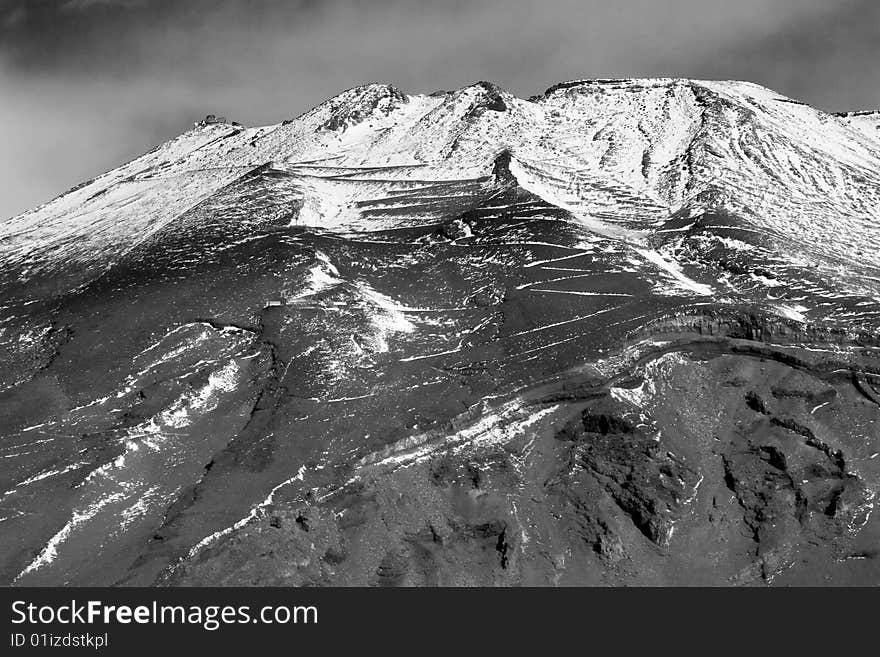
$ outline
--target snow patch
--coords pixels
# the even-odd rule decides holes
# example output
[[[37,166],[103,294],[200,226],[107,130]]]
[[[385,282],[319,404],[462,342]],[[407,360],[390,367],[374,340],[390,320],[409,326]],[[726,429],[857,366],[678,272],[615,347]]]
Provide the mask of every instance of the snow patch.
[[[802,305],[779,305],[774,309],[783,317],[801,323],[806,323],[807,319],[804,313],[810,309]]]
[[[664,256],[657,251],[645,249],[636,249],[637,252],[650,262],[668,274],[673,279],[674,285],[674,289],[683,290],[703,296],[711,296],[715,291],[710,286],[698,283],[686,276],[683,271],[680,264]]]

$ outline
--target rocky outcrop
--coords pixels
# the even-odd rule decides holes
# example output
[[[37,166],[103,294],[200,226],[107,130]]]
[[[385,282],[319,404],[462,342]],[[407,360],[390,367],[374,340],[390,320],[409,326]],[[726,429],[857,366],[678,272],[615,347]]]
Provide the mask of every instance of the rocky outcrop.
[[[629,336],[630,342],[653,336],[680,334],[703,335],[711,337],[740,339],[756,342],[769,342],[792,345],[805,344],[821,344],[855,347],[874,347],[880,345],[880,339],[875,332],[855,332],[833,326],[819,326],[771,315],[767,313],[748,309],[721,308],[714,311],[692,314],[677,314],[661,317],[638,329]]]
[[[283,505],[173,572],[167,583],[203,583],[211,573],[235,573],[239,561],[251,577],[255,562],[244,555],[261,548],[260,537],[277,523],[276,512],[292,518],[307,508],[340,543],[317,543],[290,580],[273,579],[289,557],[279,556],[265,563],[266,583],[391,585],[575,583],[584,584],[715,584],[851,582],[880,573],[869,544],[880,529],[870,514],[880,477],[862,436],[847,429],[856,418],[876,417],[877,407],[865,407],[858,392],[845,380],[830,383],[782,363],[733,354],[686,356],[688,350],[649,359],[625,374],[628,388],[606,387],[606,393],[574,400],[532,426],[527,435],[480,449],[440,448],[426,456],[380,470],[370,467],[342,488],[319,495],[321,500],[295,510]],[[289,541],[303,536],[303,527],[288,523]],[[243,574],[233,574],[226,583],[248,583]]]

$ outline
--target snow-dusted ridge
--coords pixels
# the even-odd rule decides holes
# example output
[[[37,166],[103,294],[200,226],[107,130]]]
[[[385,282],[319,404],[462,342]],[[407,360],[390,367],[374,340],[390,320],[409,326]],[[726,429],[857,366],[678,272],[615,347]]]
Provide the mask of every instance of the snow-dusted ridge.
[[[880,257],[880,140],[875,113],[831,115],[752,83],[668,79],[581,80],[561,83],[526,101],[484,81],[455,91],[408,95],[387,84],[370,84],[345,91],[295,119],[270,126],[249,128],[229,123],[204,123],[142,156],[35,209],[0,223],[0,256],[4,269],[24,284],[35,277],[72,276],[77,283],[88,282],[146,242],[203,220],[215,206],[241,207],[256,220],[345,231],[371,231],[436,223],[464,214],[515,185],[566,211],[586,229],[645,247],[672,217],[709,211],[736,215],[739,229],[789,244],[786,248],[832,273],[842,260],[856,269],[849,294],[870,294]]]

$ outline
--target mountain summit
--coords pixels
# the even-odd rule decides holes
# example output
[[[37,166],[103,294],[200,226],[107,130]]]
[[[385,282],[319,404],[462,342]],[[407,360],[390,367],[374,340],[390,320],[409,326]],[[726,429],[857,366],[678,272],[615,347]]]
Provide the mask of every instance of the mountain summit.
[[[787,583],[880,581],[874,501],[880,485],[880,351],[880,112],[831,115],[751,83],[673,79],[567,81],[525,101],[488,82],[417,96],[380,83],[350,89],[293,120],[254,129],[212,115],[179,137],[34,209],[0,223],[0,432],[3,535],[0,572],[14,583],[447,584]]]

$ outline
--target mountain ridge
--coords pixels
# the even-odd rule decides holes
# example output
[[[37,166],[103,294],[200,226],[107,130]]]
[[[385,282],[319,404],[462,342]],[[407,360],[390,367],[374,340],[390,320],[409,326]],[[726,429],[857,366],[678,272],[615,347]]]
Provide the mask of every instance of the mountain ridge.
[[[832,116],[752,83],[661,79],[571,81],[525,101],[485,81],[450,92],[409,95],[383,83],[355,87],[281,124],[250,128],[212,116],[170,141],[0,226],[0,574],[10,584],[465,584],[804,583],[826,575],[840,582],[878,581],[876,544],[880,405],[880,137],[871,114]]]

